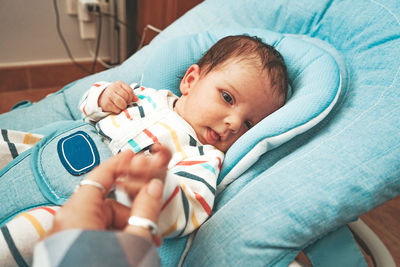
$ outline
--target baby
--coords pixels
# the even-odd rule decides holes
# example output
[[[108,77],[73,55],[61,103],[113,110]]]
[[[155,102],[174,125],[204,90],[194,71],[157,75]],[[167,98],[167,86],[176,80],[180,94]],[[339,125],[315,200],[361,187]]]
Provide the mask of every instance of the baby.
[[[215,196],[216,184],[224,154],[235,141],[253,126],[283,105],[286,99],[287,83],[287,75],[283,59],[275,49],[255,38],[246,36],[231,36],[220,40],[196,63],[188,68],[180,84],[181,97],[177,97],[167,90],[158,90],[131,85],[134,89],[122,81],[112,83],[100,82],[93,85],[85,95],[80,107],[87,121],[95,122],[97,130],[107,143],[114,154],[129,148],[136,153],[149,149],[153,143],[160,143],[168,147],[173,155],[169,165],[164,194],[164,203],[159,222],[159,229],[162,236],[174,237],[189,234],[206,220],[211,212]]]
[[[140,86],[134,84],[130,86],[122,81],[112,83],[104,82],[95,83],[85,94],[80,106],[86,121],[94,123],[97,130],[114,155],[129,148],[136,153],[151,153],[151,144],[160,143],[169,148],[173,154],[169,164],[165,183],[163,205],[159,222],[159,233],[164,237],[178,237],[189,234],[201,225],[210,215],[214,203],[217,180],[225,153],[235,141],[257,123],[284,105],[286,97],[288,84],[287,71],[283,58],[272,46],[265,44],[258,38],[241,35],[225,37],[212,46],[199,61],[188,68],[180,83],[181,97],[176,96],[167,90],[157,90]]]

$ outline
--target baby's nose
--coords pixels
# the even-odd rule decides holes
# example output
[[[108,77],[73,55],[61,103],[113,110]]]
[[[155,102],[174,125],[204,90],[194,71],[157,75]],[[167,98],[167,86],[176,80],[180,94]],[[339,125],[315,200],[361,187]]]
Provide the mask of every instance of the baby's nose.
[[[239,131],[242,125],[242,121],[240,117],[241,116],[235,115],[229,115],[226,120],[226,124],[228,125],[228,129],[234,133],[240,132]]]

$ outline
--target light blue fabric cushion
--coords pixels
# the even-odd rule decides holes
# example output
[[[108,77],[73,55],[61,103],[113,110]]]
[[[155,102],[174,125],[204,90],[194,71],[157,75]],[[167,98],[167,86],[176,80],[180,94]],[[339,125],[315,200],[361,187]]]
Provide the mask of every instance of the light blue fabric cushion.
[[[247,29],[238,28],[215,30],[193,35],[182,36],[165,41],[152,53],[147,62],[141,79],[144,86],[155,88],[166,88],[180,96],[179,88],[180,80],[184,75],[189,66],[196,63],[209,48],[220,39],[228,35],[234,35],[245,34],[261,38],[264,42],[274,46],[283,56],[288,67],[289,79],[292,88],[291,97],[283,107],[266,118],[238,140],[229,150],[226,155],[218,182],[220,191],[252,165],[264,153],[273,149],[297,135],[306,131],[326,117],[336,104],[340,94],[343,90],[342,81],[345,70],[340,73],[339,66],[333,56],[308,40],[304,40],[300,37],[293,35],[286,36],[282,34],[261,29]]]
[[[195,265],[217,266],[233,264],[272,265],[283,266],[292,260],[298,251],[361,214],[400,194],[400,148],[397,144],[400,137],[399,105],[400,99],[399,63],[396,56],[400,53],[400,8],[395,0],[371,1],[323,1],[317,0],[305,1],[233,1],[209,0],[198,6],[172,25],[154,40],[154,44],[171,37],[221,27],[260,27],[284,33],[301,34],[328,42],[342,54],[344,63],[348,66],[347,92],[327,119],[312,129],[262,156],[258,162],[233,183],[218,197],[214,216],[204,224],[198,232],[185,260],[187,266]]]

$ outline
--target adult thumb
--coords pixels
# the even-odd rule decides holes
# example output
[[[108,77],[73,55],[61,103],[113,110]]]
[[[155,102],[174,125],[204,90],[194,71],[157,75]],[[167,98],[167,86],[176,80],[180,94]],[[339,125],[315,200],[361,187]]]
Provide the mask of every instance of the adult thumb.
[[[151,222],[157,225],[158,219],[160,213],[162,202],[163,188],[164,186],[162,181],[158,179],[152,179],[148,184],[141,189],[135,198],[132,204],[131,213],[131,219],[134,215],[137,223],[128,224],[124,231],[128,233],[141,236],[150,240],[154,240],[157,246],[161,244],[160,240],[158,236],[153,236]],[[150,220],[150,223],[146,223],[146,220]],[[138,220],[138,216],[139,218],[139,223]]]

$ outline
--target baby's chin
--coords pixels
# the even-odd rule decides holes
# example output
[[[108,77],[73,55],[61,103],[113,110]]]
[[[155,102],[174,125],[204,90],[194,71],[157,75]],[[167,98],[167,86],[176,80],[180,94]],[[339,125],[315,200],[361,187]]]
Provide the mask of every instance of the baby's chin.
[[[224,153],[226,153],[228,150],[230,146],[224,147],[226,146],[221,147],[217,147],[216,145],[216,148]]]
[[[226,144],[219,142],[220,143],[212,144],[208,144],[214,146],[215,148],[224,153],[226,153],[228,149],[229,149],[231,145]]]

